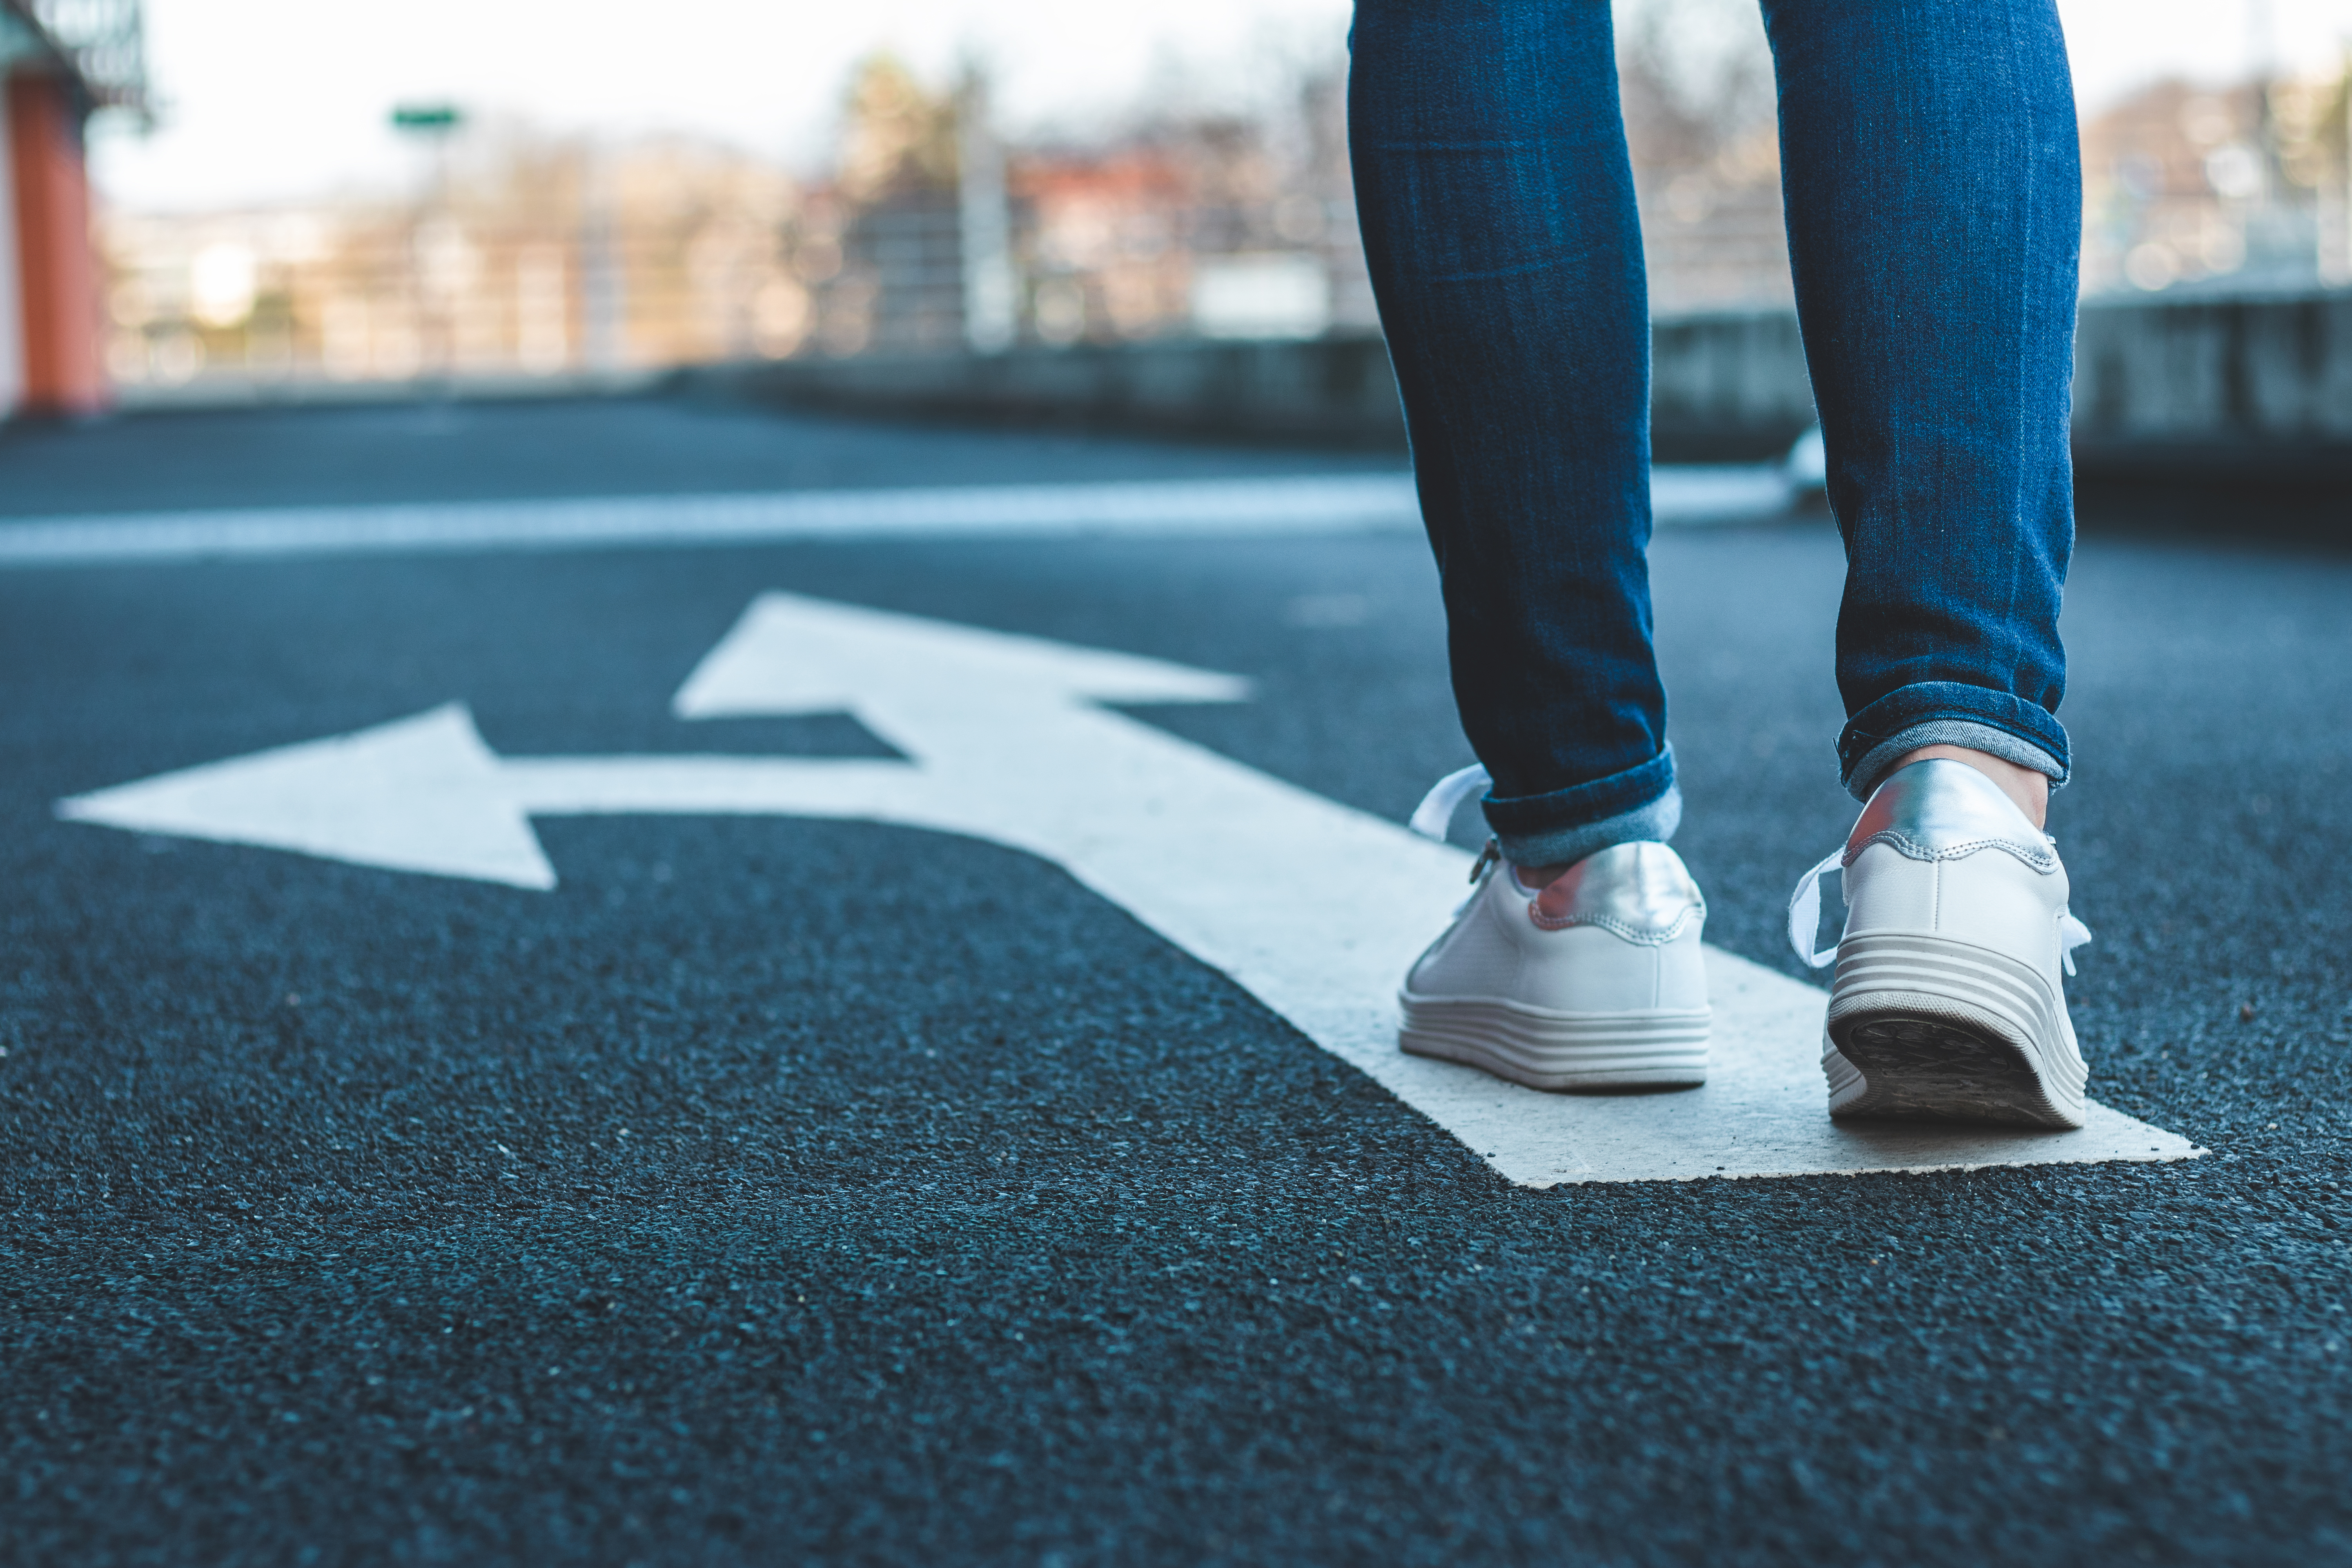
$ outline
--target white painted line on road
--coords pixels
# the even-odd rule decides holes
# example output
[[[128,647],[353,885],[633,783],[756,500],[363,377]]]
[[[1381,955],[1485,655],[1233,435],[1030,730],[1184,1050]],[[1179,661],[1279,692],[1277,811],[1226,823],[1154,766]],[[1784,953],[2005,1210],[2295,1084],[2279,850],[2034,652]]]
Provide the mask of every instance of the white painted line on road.
[[[1717,1022],[1710,1083],[1696,1091],[1591,1097],[1541,1093],[1397,1049],[1396,984],[1464,893],[1467,855],[1287,784],[1101,705],[1240,700],[1246,682],[1182,666],[775,593],[758,599],[677,693],[675,711],[690,718],[851,711],[909,762],[708,757],[499,759],[457,704],[366,731],[178,772],[59,803],[61,816],[133,830],[267,846],[357,863],[546,889],[557,881],[529,823],[531,816],[751,813],[877,821],[964,835],[1035,853],[1243,986],[1307,1035],[1447,1129],[1509,1179],[1523,1185],[2183,1158],[2197,1152],[2186,1141],[2099,1106],[2076,1132],[1832,1124],[1817,1062],[1826,994],[1727,953],[1708,952]]]
[[[1652,505],[1654,522],[1665,526],[1750,521],[1786,512],[1797,496],[1781,464],[1657,466],[1652,469]]]
[[[1410,477],[1397,472],[1218,479],[814,491],[181,511],[0,521],[0,569],[268,558],[714,545],[798,541],[1104,536],[1207,537],[1419,531],[1420,515]],[[1786,508],[1790,493],[1776,467],[1660,469],[1654,474],[1654,509],[1662,523],[1724,521],[1771,514]]]
[[[932,488],[274,509],[56,519],[0,525],[0,565],[87,564],[110,562],[719,544],[801,540],[1330,531],[1418,526],[1410,480],[1399,474],[1266,479]]]

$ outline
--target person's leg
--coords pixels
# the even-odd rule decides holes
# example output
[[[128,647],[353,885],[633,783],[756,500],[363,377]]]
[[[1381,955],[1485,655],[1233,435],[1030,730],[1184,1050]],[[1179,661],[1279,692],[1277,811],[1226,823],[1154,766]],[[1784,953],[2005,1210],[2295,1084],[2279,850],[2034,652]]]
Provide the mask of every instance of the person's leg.
[[[2071,917],[2068,877],[2040,821],[2049,785],[2065,780],[2069,742],[2056,718],[2064,669],[2055,621],[2073,536],[2067,421],[2081,206],[2075,120],[2055,0],[1762,0],[1780,85],[1785,194],[1798,301],[1827,447],[1830,497],[1847,546],[1849,574],[1838,626],[1838,679],[1849,717],[1838,746],[1843,779],[1865,807],[1843,849],[1809,874],[1791,907],[1791,935],[1810,961],[1837,965],[1824,1027],[1832,1115],[1918,1116],[2080,1127],[2087,1073],[2064,1005],[2062,973],[2088,932]],[[1841,867],[1847,920],[1832,954],[1811,950],[1816,879]]]
[[[1368,260],[1403,401],[1422,505],[1444,584],[1454,690],[1465,733],[1494,782],[1486,812],[1506,858],[1521,866],[1562,865],[1618,843],[1667,838],[1680,814],[1654,658],[1645,555],[1649,533],[1648,324],[1643,259],[1605,0],[1359,0],[1351,38],[1349,145]]]
[[[1493,783],[1485,808],[1504,860],[1405,978],[1400,1045],[1549,1089],[1703,1082],[1710,1019],[1700,946],[1705,903],[1666,839],[1680,814],[1653,656],[1645,552],[1649,534],[1648,327],[1642,254],[1605,0],[1359,0],[1352,39],[1350,147],[1369,263],[1403,399],[1423,513],[1443,578],[1454,689],[1465,729]],[[1545,868],[1540,892],[1520,880],[1521,868]]]
[[[1843,780],[1858,799],[1927,746],[1965,748],[2063,783],[2070,764],[2067,735],[2054,716],[2064,681],[2056,615],[2074,537],[2068,422],[2082,205],[2076,121],[2064,46],[2054,0],[1762,0],[1780,90],[1784,191],[1799,310],[1827,448],[1829,497],[1846,542],[1850,571],[1838,626],[1838,681],[1850,717],[1838,746]]]

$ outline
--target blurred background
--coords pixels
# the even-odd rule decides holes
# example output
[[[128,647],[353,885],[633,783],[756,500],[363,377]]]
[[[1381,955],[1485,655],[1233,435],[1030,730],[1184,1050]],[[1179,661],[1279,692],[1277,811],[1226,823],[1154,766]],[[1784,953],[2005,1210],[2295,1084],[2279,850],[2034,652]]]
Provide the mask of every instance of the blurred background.
[[[375,5],[247,0],[4,0],[16,255],[5,288],[34,291],[0,351],[0,400],[36,412],[229,398],[311,397],[416,382],[557,390],[631,384],[681,366],[798,364],[1145,343],[1362,339],[1377,328],[1355,234],[1344,141],[1345,6],[1331,0],[1195,0],[1118,6],[918,0],[835,7],[678,0],[658,11],[539,0]],[[2305,297],[2352,283],[2347,0],[2063,0],[2076,67],[2086,166],[2084,289],[2094,301]],[[1664,321],[1787,310],[1769,65],[1751,0],[1620,0],[1618,35],[1656,313]],[[87,281],[72,277],[76,225],[97,237]]]

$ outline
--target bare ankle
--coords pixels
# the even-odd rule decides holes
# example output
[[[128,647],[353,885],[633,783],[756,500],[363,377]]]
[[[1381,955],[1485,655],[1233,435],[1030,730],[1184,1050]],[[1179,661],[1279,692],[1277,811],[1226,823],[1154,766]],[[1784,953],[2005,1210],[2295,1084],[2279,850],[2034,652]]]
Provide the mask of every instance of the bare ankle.
[[[2037,829],[2045,827],[2050,782],[2045,774],[1985,752],[1947,744],[1936,744],[1917,749],[1901,755],[1887,772],[1921,761],[1940,758],[1966,763],[1990,778],[2017,805]]]

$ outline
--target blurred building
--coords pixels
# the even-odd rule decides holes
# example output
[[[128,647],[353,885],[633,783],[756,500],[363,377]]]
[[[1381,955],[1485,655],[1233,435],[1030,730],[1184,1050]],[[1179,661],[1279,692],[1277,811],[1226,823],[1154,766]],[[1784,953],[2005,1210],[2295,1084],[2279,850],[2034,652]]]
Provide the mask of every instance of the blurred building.
[[[711,361],[942,353],[1181,337],[1283,339],[1378,330],[1357,227],[1347,151],[1344,61],[1304,65],[1249,112],[1160,103],[1089,135],[1002,137],[979,73],[935,86],[883,55],[861,63],[845,93],[834,167],[810,181],[743,150],[678,139],[619,146],[440,115],[412,193],[236,214],[104,214],[103,361],[117,384],[135,388],[609,374]],[[2158,83],[2085,124],[2085,289],[2293,289],[2352,281],[2346,80],[2250,83],[2226,91]],[[1784,310],[1790,305],[1769,55],[1745,0],[1654,0],[1630,12],[1621,40],[1621,83],[1654,315]],[[86,407],[99,396],[89,275],[38,259],[72,251],[81,193],[75,115],[129,97],[40,22],[42,0],[0,0],[15,40],[9,124],[16,134],[28,296],[52,301],[11,318],[38,323],[18,354],[42,406]],[[91,16],[128,0],[46,0]]]
[[[1712,311],[1794,308],[1794,287],[1788,258],[1776,134],[1769,125],[1695,163],[1636,163],[1635,188],[1642,226],[1650,307],[1654,316],[1678,316]]]
[[[462,122],[418,150],[430,173],[411,194],[212,215],[104,213],[106,364],[118,384],[165,394],[175,388],[598,374],[730,359],[923,353],[1181,337],[1277,339],[1378,331],[1358,229],[1346,144],[1346,76],[1341,61],[1306,68],[1255,112],[1160,106],[1096,134],[1006,142],[992,121],[982,77],[934,88],[880,55],[863,63],[848,84],[835,167],[811,183],[743,151],[681,141],[616,146],[538,137],[513,124]],[[1635,61],[1627,93],[1658,310],[1787,302],[1769,110],[1712,81],[1697,91]]]
[[[1305,73],[1279,114],[1159,115],[1102,146],[1035,147],[1012,158],[1017,258],[1028,285],[1024,337],[1047,343],[1191,334],[1223,338],[1292,338],[1377,328],[1377,317],[1357,227],[1346,145],[1345,73],[1336,68]]]
[[[1651,311],[1656,316],[1674,317],[1713,311],[1790,309],[1794,297],[1783,226],[1777,121],[1771,61],[1756,8],[1746,0],[1647,0],[1622,10],[1619,37],[1619,83],[1642,226]]]
[[[1003,146],[987,118],[985,83],[970,75],[953,91],[929,92],[887,57],[863,66],[847,100],[838,174],[811,199],[793,241],[796,274],[811,290],[811,351],[833,355],[1137,340],[1194,332],[1215,336],[1292,337],[1376,324],[1356,231],[1345,151],[1343,77],[1310,75],[1285,117],[1160,114],[1097,139]]]
[[[91,113],[104,110],[144,113],[143,56],[138,0],[0,0],[0,415],[94,413],[109,400],[100,353],[100,272],[90,241],[90,205],[82,132]]]
[[[105,214],[100,226],[109,263],[107,367],[125,385],[172,388],[197,380],[272,384],[443,377],[494,378],[607,373],[793,352],[807,336],[806,293],[784,268],[783,236],[800,204],[797,185],[773,165],[728,148],[679,140],[613,149],[491,125],[451,137],[425,191],[411,196],[206,215]]]
[[[2086,201],[2083,275],[2086,293],[2114,290],[2272,293],[2352,283],[2352,160],[2347,160],[2347,117],[2352,117],[2352,68],[2342,74],[2279,80],[2252,80],[2218,90],[2175,80],[2155,83],[2086,122],[2083,135]]]
[[[813,290],[814,348],[830,354],[945,351],[966,342],[965,234],[967,214],[961,169],[966,140],[957,95],[928,91],[898,61],[878,56],[859,68],[847,98],[835,178],[813,202],[793,238],[797,274]],[[992,232],[1001,245],[1004,228],[1001,182]]]

